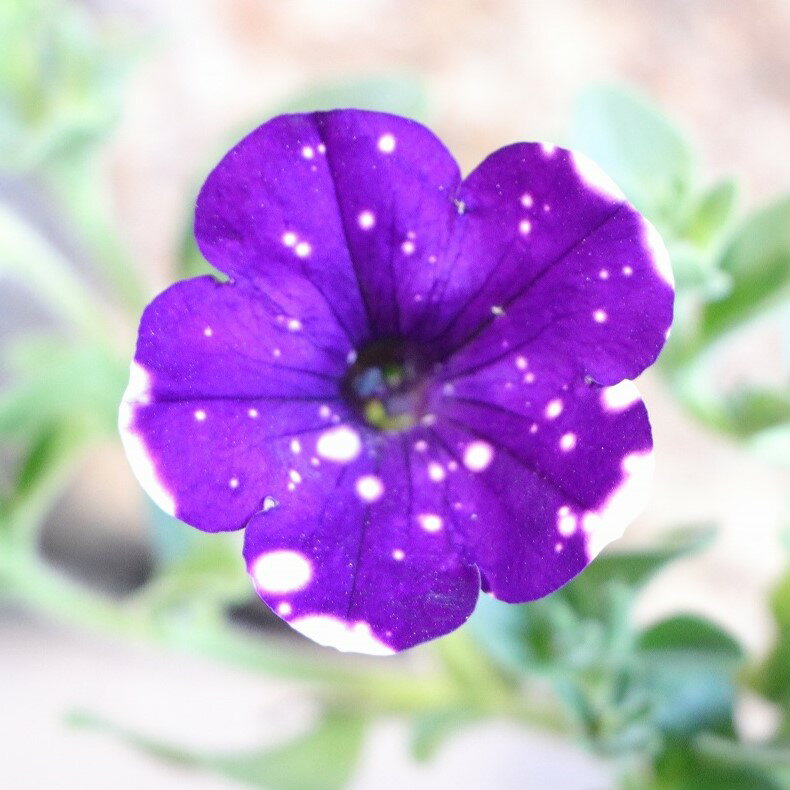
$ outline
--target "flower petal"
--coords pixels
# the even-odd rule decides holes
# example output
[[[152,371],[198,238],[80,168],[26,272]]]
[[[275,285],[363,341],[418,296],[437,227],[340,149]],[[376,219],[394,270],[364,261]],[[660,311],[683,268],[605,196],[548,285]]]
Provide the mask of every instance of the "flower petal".
[[[528,355],[536,346],[554,355],[556,366],[607,385],[635,376],[655,360],[664,343],[672,319],[673,287],[667,253],[655,229],[641,217],[597,166],[583,156],[563,149],[525,143],[509,146],[491,155],[463,182],[458,195],[467,208],[456,226],[457,278],[468,285],[468,296],[436,341],[453,351],[448,376],[486,365],[504,353],[519,349]]]
[[[409,457],[418,451],[409,448],[404,437],[388,439],[386,448],[378,454],[366,454],[341,467],[307,470],[303,484],[274,507],[254,517],[246,530],[244,552],[253,582],[261,598],[293,627],[319,643],[354,652],[384,654],[401,650],[444,634],[460,626],[470,616],[477,599],[480,583],[477,568],[463,560],[448,529],[443,489],[421,478],[428,472]]]
[[[347,366],[348,342],[321,300],[310,293],[293,294],[294,303],[275,301],[249,283],[224,284],[203,276],[171,287],[151,303],[142,317],[136,355],[119,416],[121,432],[133,468],[145,489],[166,511],[199,528],[214,531],[240,528],[260,509],[266,496],[277,496],[287,489],[292,460],[300,448],[348,415],[339,393],[339,380]]]
[[[517,354],[456,385],[439,411],[434,434],[466,470],[464,476],[447,476],[447,496],[453,505],[454,523],[469,551],[469,559],[478,563],[487,591],[508,602],[520,602],[544,596],[574,577],[609,542],[618,537],[646,502],[652,467],[652,442],[647,413],[635,387],[629,380],[607,388],[583,383],[563,384],[547,360],[524,358]]]
[[[438,262],[445,248],[456,213],[451,199],[461,178],[456,164],[441,142],[429,130],[414,121],[382,113],[352,110],[277,117],[254,131],[232,149],[209,176],[197,200],[196,235],[201,250],[214,265],[235,278],[254,278],[279,291],[292,281],[306,280],[325,298],[356,345],[374,335],[378,337],[406,332],[426,310],[424,296],[441,273]]]

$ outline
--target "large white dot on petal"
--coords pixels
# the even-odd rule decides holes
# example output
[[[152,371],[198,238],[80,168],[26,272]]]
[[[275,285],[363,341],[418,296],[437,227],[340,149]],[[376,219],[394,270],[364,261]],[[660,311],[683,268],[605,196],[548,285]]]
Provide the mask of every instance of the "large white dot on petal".
[[[302,330],[302,323],[298,319],[292,318],[287,321],[287,327],[289,331],[296,332]]]
[[[317,454],[328,460],[340,462],[349,462],[358,456],[361,450],[361,441],[358,432],[345,425],[340,425],[324,432],[317,441],[316,450]]]
[[[417,516],[418,522],[423,529],[428,532],[436,532],[440,531],[443,525],[443,519],[439,516],[435,514],[421,514]]]
[[[599,309],[593,312],[593,317],[594,321],[598,323],[602,323],[606,322],[607,318],[607,314],[603,309]]]
[[[350,623],[337,617],[328,615],[312,614],[295,619],[288,622],[292,627],[310,639],[322,645],[335,648],[342,652],[354,652],[380,656],[394,654],[394,650],[376,637],[367,623],[361,622]]]
[[[516,362],[516,367],[520,370],[525,370],[528,365],[528,361],[525,357],[520,355],[516,357],[515,364]]]
[[[295,469],[291,469],[289,472],[289,478],[294,484],[298,484],[302,481],[302,477],[300,473]]]
[[[254,408],[250,408],[247,413],[250,418],[252,419],[256,419],[259,415],[259,414],[258,410]]]
[[[402,561],[405,557],[405,552],[401,549],[397,548],[392,551],[392,557],[397,561]]]
[[[195,420],[201,422],[206,420],[207,414],[205,410],[201,409],[196,409],[193,414]]]
[[[377,146],[380,151],[384,153],[391,153],[395,150],[396,144],[396,139],[392,134],[388,133],[381,136],[378,141]]]
[[[476,472],[485,470],[493,460],[494,454],[493,448],[487,442],[481,441],[473,441],[465,448],[463,456],[463,464],[470,470]]]
[[[307,242],[303,241],[296,244],[295,248],[295,252],[298,257],[304,258],[309,256],[312,250],[311,245]]]
[[[635,384],[630,380],[626,379],[615,385],[602,389],[601,394],[601,400],[603,408],[607,411],[616,413],[623,411],[640,400],[640,394]]]
[[[357,479],[355,486],[356,492],[361,499],[366,502],[374,502],[381,498],[384,492],[384,486],[379,476],[372,475],[365,475]]]
[[[530,233],[532,227],[532,223],[526,219],[522,219],[519,224],[519,231],[522,235],[526,235]]]
[[[589,187],[604,196],[619,201],[625,201],[625,196],[622,191],[597,163],[583,154],[574,151],[571,156],[576,172],[582,181]]]
[[[561,399],[557,398],[550,401],[547,405],[545,411],[546,418],[553,419],[559,416],[563,410],[563,403]]]
[[[305,146],[303,147],[301,152],[303,157],[306,159],[312,159],[314,156],[314,149],[310,146]]]
[[[119,409],[118,426],[123,446],[132,469],[142,487],[155,503],[167,514],[173,516],[177,510],[174,496],[165,486],[159,477],[158,471],[143,438],[132,428],[137,409],[150,403],[150,377],[147,370],[133,361],[130,367],[130,378]]]
[[[560,533],[561,534],[567,537],[573,535],[577,527],[577,517],[569,512],[563,512],[561,508],[558,517],[557,528]]]
[[[521,197],[520,201],[522,206],[525,208],[531,208],[534,202],[532,195],[528,193],[524,193]]]
[[[305,556],[296,551],[283,549],[269,552],[262,554],[253,562],[250,572],[256,587],[264,592],[281,593],[293,592],[303,589],[312,579],[313,572],[312,565]]]
[[[428,466],[428,475],[431,480],[435,482],[440,482],[444,480],[446,476],[445,470],[438,462],[430,462]]]
[[[571,432],[569,432],[562,435],[559,443],[562,450],[566,452],[572,450],[576,447],[577,441],[577,435]]]
[[[277,612],[280,616],[285,617],[291,615],[293,610],[291,604],[287,602],[281,602],[277,608]]]
[[[239,484],[239,479],[235,477],[234,477],[230,479],[228,484],[230,488],[234,489],[238,488]]]
[[[291,231],[286,231],[282,236],[281,240],[284,245],[288,247],[292,247],[296,244],[297,240],[297,234]]]
[[[652,451],[629,453],[621,462],[622,477],[618,487],[614,489],[602,506],[596,510],[585,512],[581,523],[587,535],[587,554],[591,560],[609,543],[622,535],[625,529],[642,510],[650,492],[654,463]]]
[[[642,220],[644,224],[643,239],[645,245],[651,254],[653,265],[660,277],[670,286],[674,288],[674,276],[668,252],[660,234],[652,224],[643,218]],[[625,274],[625,266],[623,271]]]
[[[213,334],[213,330],[210,326],[206,326],[208,327],[205,327],[203,333],[205,337],[211,337]]]
[[[361,212],[358,216],[358,221],[359,227],[364,230],[368,230],[374,227],[375,223],[375,215],[370,210],[366,210]]]
[[[401,245],[401,249],[404,254],[409,255],[413,254],[416,248],[414,242],[410,240],[405,240]]]

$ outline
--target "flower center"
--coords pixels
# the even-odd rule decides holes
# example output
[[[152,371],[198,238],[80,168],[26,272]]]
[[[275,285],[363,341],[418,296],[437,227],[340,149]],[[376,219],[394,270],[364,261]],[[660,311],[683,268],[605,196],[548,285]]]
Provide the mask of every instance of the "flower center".
[[[430,362],[426,354],[400,338],[373,342],[362,349],[344,377],[341,387],[344,396],[358,414],[370,425],[383,432],[393,433],[407,430],[415,425],[426,412],[426,383]]]

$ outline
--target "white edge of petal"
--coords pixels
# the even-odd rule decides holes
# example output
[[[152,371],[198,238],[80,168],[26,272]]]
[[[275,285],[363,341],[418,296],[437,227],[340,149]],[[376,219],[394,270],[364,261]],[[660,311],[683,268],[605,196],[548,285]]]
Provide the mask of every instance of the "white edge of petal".
[[[137,407],[150,404],[150,375],[147,370],[134,360],[130,366],[130,378],[119,408],[118,427],[122,444],[133,472],[142,487],[151,499],[168,515],[175,516],[176,504],[174,497],[161,481],[148,449],[142,438],[132,428]]]
[[[587,535],[587,552],[589,560],[595,558],[606,545],[622,536],[626,528],[642,511],[650,493],[654,467],[654,456],[652,450],[637,452],[626,455],[621,462],[622,476],[620,483],[598,510],[585,512],[581,523]]]
[[[674,290],[675,286],[674,276],[668,251],[660,234],[654,225],[642,216],[643,228],[643,242],[650,255],[653,266],[659,276],[663,280]]]
[[[395,653],[393,649],[375,637],[369,625],[363,621],[351,623],[332,616],[314,614],[300,617],[289,621],[289,625],[310,639],[321,645],[334,648],[342,652],[353,652],[380,656],[391,655]]]
[[[580,152],[572,151],[571,158],[575,169],[580,179],[590,188],[604,196],[619,201],[626,201],[626,196],[609,175],[594,161]]]
[[[641,395],[638,389],[632,380],[625,379],[614,385],[605,387],[601,391],[601,402],[605,411],[609,413],[618,413],[626,410],[635,404],[641,401]]]

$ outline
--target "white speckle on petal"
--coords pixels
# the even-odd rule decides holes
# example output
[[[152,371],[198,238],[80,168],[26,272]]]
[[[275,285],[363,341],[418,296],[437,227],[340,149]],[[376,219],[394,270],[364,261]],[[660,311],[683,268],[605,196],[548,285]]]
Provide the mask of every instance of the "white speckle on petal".
[[[293,247],[297,241],[297,234],[291,231],[286,231],[283,235],[281,239],[283,244],[288,247]]]
[[[205,337],[210,337],[213,335],[213,331],[211,327],[207,326],[206,328],[205,326],[203,333]]]
[[[601,280],[606,280],[609,278],[609,274],[608,270],[604,269],[603,269],[599,271],[599,275],[598,275]]]
[[[290,445],[291,452],[298,455],[301,451],[301,445],[298,439],[295,438],[291,440]]]
[[[485,470],[493,460],[494,454],[493,448],[487,442],[481,441],[472,441],[465,449],[463,457],[463,464],[471,471],[477,472]]]
[[[361,450],[361,442],[359,434],[351,428],[345,425],[341,425],[323,432],[317,441],[316,450],[318,455],[328,460],[339,462],[347,462],[356,458]]]
[[[531,208],[534,202],[531,193],[524,193],[521,197],[520,201],[522,206],[525,208]]]
[[[528,365],[528,360],[523,356],[517,356],[515,361],[516,367],[520,370],[525,370]]]
[[[319,143],[317,146],[317,152],[321,154],[325,154],[326,152],[326,147],[324,143]]]
[[[365,475],[357,479],[355,486],[356,492],[361,499],[366,502],[374,502],[381,498],[384,492],[384,485],[380,478],[375,475]]]
[[[364,230],[368,230],[374,227],[375,223],[375,215],[370,210],[366,210],[361,212],[358,216],[358,221],[359,227]]]
[[[561,399],[557,398],[550,401],[547,405],[545,411],[546,418],[553,419],[559,416],[563,410],[563,403]]]
[[[272,352],[274,357],[276,358],[280,358],[282,353],[280,348],[274,348]]]
[[[304,555],[295,551],[283,549],[265,553],[256,558],[251,567],[250,573],[257,588],[266,592],[279,593],[294,592],[302,589],[311,581],[313,573],[312,565]]]
[[[238,478],[234,477],[230,479],[228,484],[230,488],[234,489],[238,488],[239,484],[239,482]]]
[[[404,254],[409,255],[413,254],[416,248],[414,242],[410,240],[405,240],[401,245],[401,249]]]
[[[312,250],[311,245],[307,242],[303,241],[296,244],[295,248],[295,252],[298,257],[304,258],[309,256]]]
[[[616,413],[623,411],[640,400],[640,395],[638,389],[632,381],[626,379],[615,385],[602,389],[601,394],[601,400],[603,408],[607,411]]]
[[[562,450],[567,452],[572,450],[576,447],[577,441],[577,435],[571,432],[569,432],[562,435],[559,443]]]
[[[254,408],[250,408],[247,412],[248,416],[253,419],[257,419],[259,415],[258,409]]]
[[[421,439],[416,441],[414,445],[414,449],[418,452],[424,452],[428,447],[428,443],[424,440]]]
[[[563,549],[563,545],[560,541],[555,544],[555,552],[560,554]]]
[[[417,516],[418,522],[423,529],[428,532],[436,532],[440,531],[443,525],[443,519],[439,516],[435,514],[421,514]]]
[[[291,615],[293,610],[291,604],[287,602],[283,602],[278,605],[277,609],[277,613],[281,616],[285,617]]]
[[[631,276],[633,273],[633,268],[629,265],[624,265],[622,268],[622,272],[624,276]]]
[[[570,508],[567,506],[563,506],[558,509],[558,517],[557,528],[560,533],[566,537],[574,534],[577,527],[577,519],[575,515],[570,512]]]
[[[274,497],[270,496],[266,496],[263,502],[262,511],[267,512],[272,509],[276,507],[279,503]]]
[[[525,383],[529,384],[534,383],[536,377],[534,373],[532,372],[528,372],[524,375],[523,379],[524,383]]]
[[[598,323],[604,323],[607,319],[607,314],[603,309],[599,309],[593,312],[593,319]]]
[[[201,422],[206,420],[207,414],[205,410],[201,409],[194,410],[194,420]]]
[[[331,410],[329,406],[324,404],[319,407],[319,416],[323,419],[328,419],[331,415]]]
[[[589,511],[584,514],[582,524],[587,536],[587,554],[591,560],[609,543],[622,535],[627,525],[633,521],[643,508],[650,491],[654,464],[652,451],[632,453],[624,457],[621,463],[622,477],[618,487],[614,489],[602,507],[595,511]]]
[[[529,430],[530,434],[534,434],[537,433],[538,429],[538,424],[536,423],[532,423]]]
[[[321,645],[335,648],[342,652],[354,652],[375,655],[390,655],[394,653],[392,649],[374,635],[369,625],[365,622],[350,623],[338,618],[327,615],[308,615],[288,622],[292,627],[307,637]]]
[[[519,231],[522,235],[526,235],[530,232],[532,227],[532,223],[526,219],[522,219],[519,224]]]
[[[308,160],[314,158],[314,151],[312,147],[307,145],[303,147],[301,152],[303,157]]]
[[[401,549],[395,548],[392,553],[392,557],[397,561],[401,561],[404,559],[405,555],[404,551]]]
[[[496,316],[503,316],[505,313],[504,307],[497,305],[491,305],[491,313]]]
[[[300,473],[295,469],[291,469],[289,472],[289,477],[291,481],[295,484],[299,484],[302,480]]]
[[[440,482],[444,480],[446,476],[445,470],[438,462],[430,462],[428,466],[428,475],[431,480],[435,482]]]
[[[381,136],[378,140],[377,147],[383,153],[391,153],[395,150],[396,144],[396,139],[392,134],[388,133]]]

